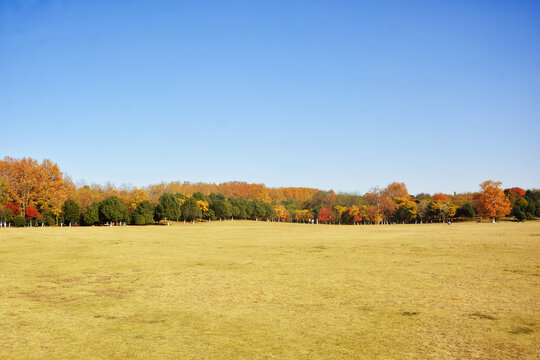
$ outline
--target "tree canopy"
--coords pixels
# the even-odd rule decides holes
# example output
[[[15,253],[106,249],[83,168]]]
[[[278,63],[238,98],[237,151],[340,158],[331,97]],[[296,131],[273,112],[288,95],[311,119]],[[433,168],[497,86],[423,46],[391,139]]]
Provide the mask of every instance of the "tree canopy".
[[[509,199],[505,196],[504,192],[501,188],[501,182],[488,180],[480,184],[482,191],[476,194],[475,197],[476,207],[479,214],[484,217],[488,217],[493,219],[505,216],[510,213],[512,208]]]
[[[403,222],[425,222],[472,219],[476,214],[485,218],[512,217],[518,220],[540,218],[540,190],[515,187],[502,189],[502,183],[489,180],[482,183],[480,191],[476,193],[446,194],[442,193],[410,195],[406,185],[401,182],[393,182],[383,188],[375,187],[364,194],[336,193],[332,190],[323,190],[300,187],[269,188],[264,185],[233,181],[219,184],[178,182],[163,183],[140,188],[127,185],[117,187],[110,183],[75,186],[68,176],[61,172],[58,165],[47,159],[40,161],[30,158],[17,159],[6,156],[0,163],[0,220],[11,223],[17,215],[27,219],[29,224],[43,223],[49,225],[56,223],[62,218],[65,223],[81,223],[85,225],[124,222],[136,224],[150,224],[163,219],[172,220],[189,220],[242,219],[299,222],[310,222],[317,219],[321,222],[341,224],[371,224]]]
[[[186,201],[182,204],[181,211],[183,218],[190,221],[198,219],[202,217],[202,211],[196,199],[192,197],[190,197],[185,200]]]
[[[122,221],[128,221],[128,217],[127,208],[124,202],[119,198],[115,196],[112,196],[107,198],[100,202],[99,209],[99,215],[100,221],[110,223],[116,223]]]
[[[181,214],[181,204],[178,198],[172,194],[166,193],[161,195],[159,199],[159,204],[161,207],[160,215],[162,216],[162,219],[172,220],[176,220],[180,218]]]
[[[62,212],[64,220],[64,223],[68,224],[72,223],[73,224],[77,224],[79,223],[81,214],[80,213],[80,208],[78,204],[73,200],[67,200],[62,206]]]
[[[154,207],[149,200],[145,200],[139,203],[131,215],[131,223],[135,225],[145,225],[154,223]]]

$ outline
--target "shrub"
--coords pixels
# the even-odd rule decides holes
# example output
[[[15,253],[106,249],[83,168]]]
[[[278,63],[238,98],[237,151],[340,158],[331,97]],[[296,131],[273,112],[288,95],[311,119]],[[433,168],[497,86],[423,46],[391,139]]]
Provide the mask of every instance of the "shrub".
[[[26,220],[22,215],[18,215],[13,219],[14,226],[18,227],[22,227],[26,226]]]
[[[53,215],[54,214],[48,213],[50,212],[45,212],[43,215],[43,220],[42,218],[43,223],[47,226],[51,226],[55,225],[55,219]]]

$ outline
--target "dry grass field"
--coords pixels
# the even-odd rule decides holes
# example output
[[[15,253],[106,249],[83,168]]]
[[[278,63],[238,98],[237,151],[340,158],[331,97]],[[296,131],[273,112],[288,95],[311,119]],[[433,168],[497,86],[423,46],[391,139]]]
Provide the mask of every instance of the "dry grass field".
[[[0,359],[404,359],[539,359],[540,352],[540,222],[484,224],[360,226],[309,225],[238,221],[139,227],[43,228],[0,229]]]

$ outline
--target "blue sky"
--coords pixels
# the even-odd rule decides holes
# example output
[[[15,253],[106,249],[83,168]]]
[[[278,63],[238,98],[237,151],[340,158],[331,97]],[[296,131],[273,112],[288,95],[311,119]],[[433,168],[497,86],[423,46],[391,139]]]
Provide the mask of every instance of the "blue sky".
[[[411,193],[475,191],[486,178],[503,181],[503,186],[540,187],[540,1],[118,1],[0,1],[0,155],[52,159],[76,181],[126,183],[138,186],[172,180],[218,182],[233,180],[261,182],[271,186],[306,186],[363,193],[373,186],[403,180]]]

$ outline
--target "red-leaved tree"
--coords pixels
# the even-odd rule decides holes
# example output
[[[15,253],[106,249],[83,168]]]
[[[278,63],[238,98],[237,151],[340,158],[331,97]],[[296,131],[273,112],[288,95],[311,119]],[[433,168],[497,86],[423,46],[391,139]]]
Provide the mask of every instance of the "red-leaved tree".
[[[446,195],[441,193],[438,193],[433,195],[433,199],[436,200],[446,202],[448,202],[448,199]]]
[[[36,208],[35,208],[31,205],[30,205],[26,208],[25,215],[27,219],[35,219],[41,216],[41,215]]]
[[[318,215],[318,220],[326,222],[326,223],[330,221],[334,221],[336,218],[335,214],[331,207],[322,207],[319,212]]]
[[[14,217],[21,214],[21,210],[19,206],[12,202],[8,202],[5,206],[5,209],[9,210],[12,212],[12,216]]]
[[[513,188],[505,189],[504,192],[509,194],[515,197],[523,196],[527,193],[526,192],[524,189],[517,187],[511,187]]]
[[[319,212],[318,215],[318,220],[321,221],[328,222],[329,219],[328,212],[327,208],[323,207],[322,207]]]

